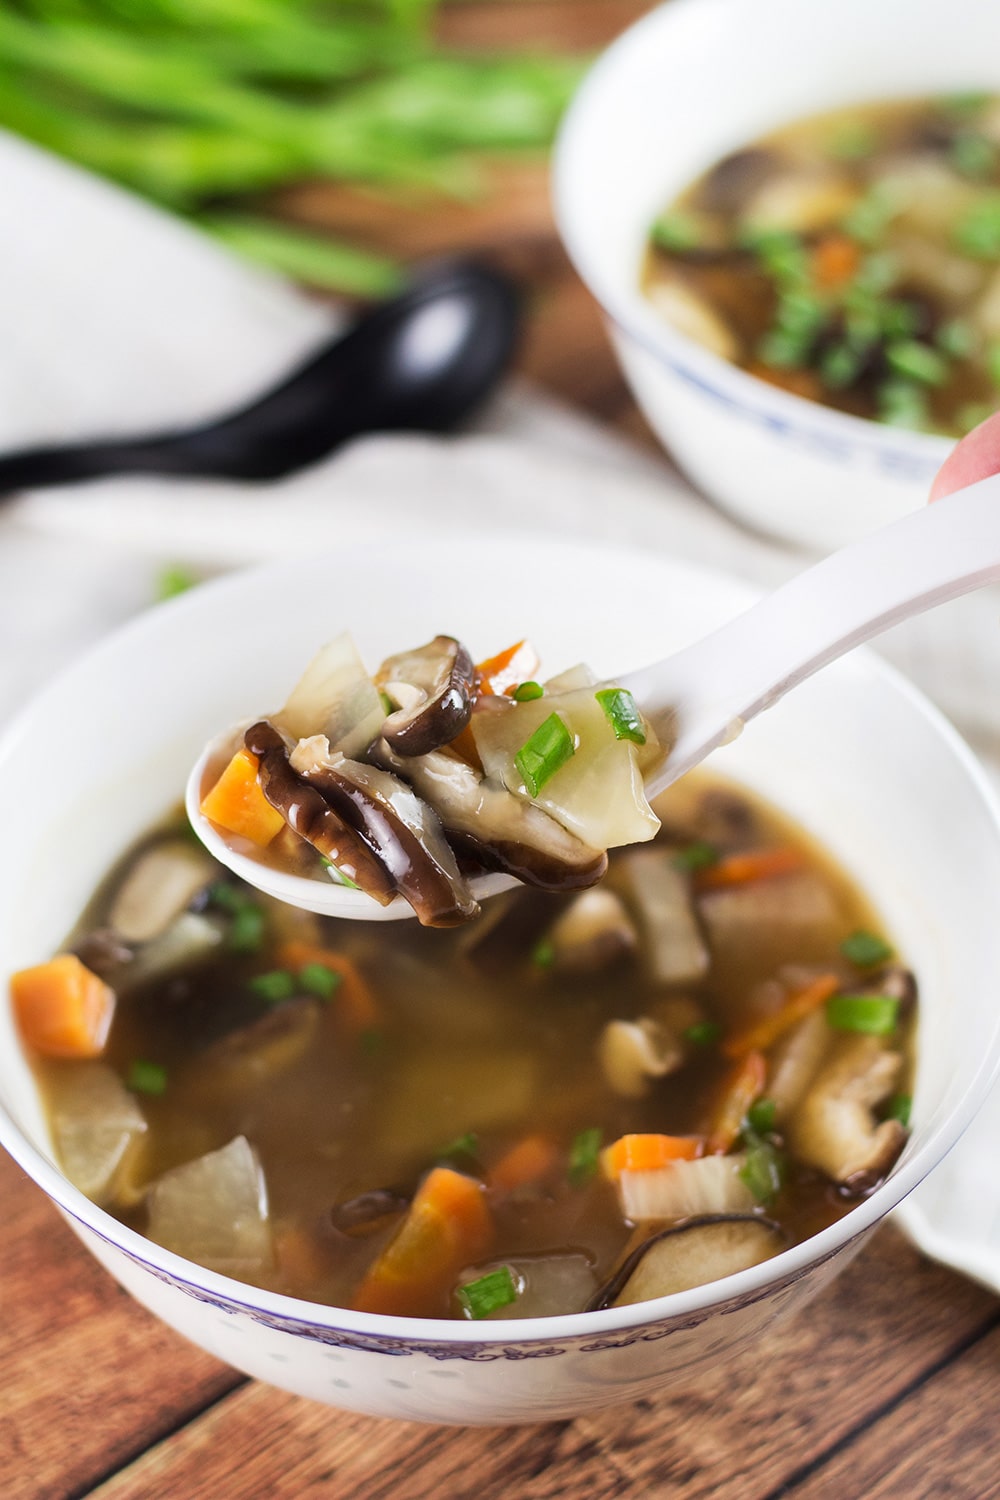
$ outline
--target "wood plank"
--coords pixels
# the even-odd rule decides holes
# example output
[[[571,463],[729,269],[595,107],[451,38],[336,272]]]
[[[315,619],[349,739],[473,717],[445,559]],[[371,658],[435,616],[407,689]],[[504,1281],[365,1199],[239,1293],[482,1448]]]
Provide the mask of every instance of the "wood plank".
[[[3,1419],[0,1425],[0,1470],[4,1500],[54,1500],[86,1490],[102,1476],[239,1384],[243,1377],[181,1339],[136,1304],[90,1256],[43,1195],[8,1157],[0,1152],[0,1199],[4,1206],[5,1232],[0,1257],[0,1387]]]
[[[866,1500],[995,1500],[1000,1494],[996,1449],[997,1417],[995,1393],[1000,1362],[1000,1326],[994,1328],[851,1441],[842,1446],[819,1470],[787,1490],[789,1500],[841,1500],[848,1495],[864,1496]]]
[[[151,1494],[183,1495],[186,1500],[311,1500],[315,1496],[387,1497],[398,1493],[399,1475],[405,1472],[407,1500],[517,1497],[531,1500],[560,1495],[659,1497],[683,1500],[710,1496],[762,1500],[805,1465],[820,1458],[896,1393],[905,1392],[994,1319],[998,1300],[948,1271],[926,1262],[893,1231],[884,1231],[831,1289],[752,1353],[708,1378],[658,1398],[566,1423],[502,1430],[424,1428],[329,1411],[256,1385],[241,1389],[101,1486],[94,1500],[143,1500]]]

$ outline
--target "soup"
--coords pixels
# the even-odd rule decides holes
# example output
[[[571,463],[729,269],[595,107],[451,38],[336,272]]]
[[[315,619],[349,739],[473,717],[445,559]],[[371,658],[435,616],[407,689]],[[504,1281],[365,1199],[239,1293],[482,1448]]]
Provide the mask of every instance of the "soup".
[[[960,437],[1000,406],[1000,97],[969,95],[849,109],[794,123],[719,161],[675,200],[653,225],[641,280],[646,295],[670,322],[714,352],[769,382],[847,413],[910,429]]]
[[[613,850],[603,878],[587,891],[557,893],[521,888],[491,900],[478,917],[452,930],[323,919],[259,895],[209,859],[180,815],[153,831],[108,875],[58,958],[13,976],[13,1006],[49,1112],[55,1149],[69,1179],[126,1224],[191,1260],[276,1292],[373,1312],[466,1319],[561,1314],[678,1291],[759,1263],[835,1221],[887,1174],[906,1140],[916,992],[859,889],[800,831],[770,807],[717,778],[698,772],[657,800],[661,829],[646,845]]]

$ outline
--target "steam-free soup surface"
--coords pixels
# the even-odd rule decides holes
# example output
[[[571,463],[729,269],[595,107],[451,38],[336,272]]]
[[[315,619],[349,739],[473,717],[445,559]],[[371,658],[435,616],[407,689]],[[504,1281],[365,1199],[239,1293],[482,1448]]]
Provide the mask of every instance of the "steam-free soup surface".
[[[616,852],[598,889],[567,897],[522,890],[489,903],[480,918],[458,930],[332,921],[277,904],[238,882],[193,844],[181,819],[155,832],[108,877],[70,941],[77,955],[118,997],[103,1057],[78,1062],[35,1057],[65,1169],[119,1219],[185,1255],[264,1287],[336,1305],[449,1318],[556,1314],[691,1283],[680,1248],[696,1249],[697,1281],[754,1263],[831,1223],[886,1174],[904,1142],[914,993],[863,895],[797,828],[735,787],[698,775],[661,798],[662,832],[651,846]],[[655,1239],[659,1258],[650,1284],[631,1274]],[[174,911],[154,911],[170,881],[167,861],[174,863]],[[861,1107],[842,1107],[861,1075],[869,1079]]]

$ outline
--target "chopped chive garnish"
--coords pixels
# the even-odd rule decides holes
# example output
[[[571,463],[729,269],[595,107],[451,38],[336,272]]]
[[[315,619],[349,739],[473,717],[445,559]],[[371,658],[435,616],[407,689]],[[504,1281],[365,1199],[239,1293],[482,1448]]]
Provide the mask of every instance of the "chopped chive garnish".
[[[784,1162],[779,1152],[770,1142],[754,1139],[747,1150],[745,1160],[738,1175],[758,1203],[765,1204],[771,1201],[781,1189],[784,1173]]]
[[[328,1000],[342,983],[342,975],[332,970],[322,963],[309,963],[298,972],[298,987],[307,993]]]
[[[386,716],[394,712],[395,706],[387,693],[379,689],[379,697]]]
[[[929,422],[929,409],[927,404],[926,387],[911,380],[897,378],[884,381],[878,388],[877,395],[879,420],[889,425],[912,430],[925,430]]]
[[[878,935],[865,929],[859,929],[848,936],[840,943],[840,951],[851,963],[861,968],[868,968],[887,961],[893,957],[893,949]]]
[[[628,690],[616,688],[598,690],[595,697],[612,727],[617,740],[627,740],[640,745],[645,745],[647,737],[643,721],[633,696]]]
[[[820,361],[819,369],[824,382],[833,389],[844,389],[855,381],[863,369],[865,361],[865,351],[846,341],[835,344],[825,351]]]
[[[473,1132],[467,1132],[449,1143],[435,1154],[435,1160],[439,1162],[456,1161],[466,1161],[477,1158],[478,1148],[478,1135]]]
[[[1000,193],[992,192],[982,194],[979,200],[956,225],[952,233],[952,238],[958,249],[974,258],[988,260],[1000,259]]]
[[[593,1177],[597,1170],[603,1134],[599,1127],[590,1127],[579,1132],[571,1143],[569,1154],[568,1175],[570,1183],[574,1186],[581,1186]]]
[[[573,737],[558,713],[553,713],[538,727],[514,757],[515,765],[530,795],[536,797],[551,778],[576,753]]]
[[[779,286],[788,287],[801,286],[807,278],[809,269],[809,255],[801,237],[789,231],[756,229],[749,227],[741,237],[741,245],[755,254],[763,269]]]
[[[553,943],[547,939],[542,939],[535,946],[531,954],[531,961],[536,967],[544,969],[552,966],[555,960],[555,949]]]
[[[227,912],[234,913],[254,903],[245,891],[234,885],[225,881],[220,881],[209,887],[207,895],[210,903]]]
[[[885,352],[887,362],[896,374],[929,386],[941,385],[947,380],[949,369],[946,357],[938,351],[916,340],[908,339],[889,344]]]
[[[912,1098],[909,1094],[899,1093],[890,1097],[883,1107],[881,1113],[883,1119],[898,1121],[905,1128],[909,1126],[912,1112]]]
[[[250,953],[258,951],[263,944],[265,929],[265,916],[261,907],[251,904],[247,904],[235,910],[229,932],[228,944],[231,951],[239,953]]]
[[[859,120],[848,120],[837,126],[832,132],[826,143],[827,154],[834,159],[846,161],[859,159],[874,152],[877,142],[876,132],[866,122]]]
[[[296,981],[292,974],[284,970],[275,970],[255,976],[248,983],[249,989],[259,998],[269,1003],[277,1003],[293,997],[297,990]]]
[[[160,1096],[165,1092],[167,1085],[167,1069],[160,1064],[145,1060],[134,1060],[129,1067],[127,1077],[127,1087],[133,1091],[151,1096]]]
[[[180,565],[169,565],[161,570],[156,580],[156,597],[160,602],[179,596],[197,585],[200,580],[194,573]]]
[[[842,222],[841,226],[844,232],[864,245],[871,246],[877,243],[896,211],[896,202],[891,194],[876,186],[851,209]]]
[[[513,1273],[509,1267],[503,1266],[459,1287],[456,1291],[456,1298],[467,1317],[474,1320],[481,1319],[502,1308],[516,1302],[519,1292]]]
[[[651,230],[651,240],[657,248],[670,252],[682,252],[696,247],[700,243],[701,233],[697,221],[689,215],[679,211],[671,211],[662,214],[654,223]]]
[[[348,876],[335,865],[334,862],[325,856],[320,856],[323,865],[337,883],[352,889],[359,889],[357,883]]]
[[[672,863],[676,869],[694,872],[705,869],[718,862],[719,852],[715,846],[705,841],[696,841],[675,852],[672,857]]]
[[[523,702],[536,700],[544,696],[544,689],[541,684],[533,680],[529,680],[519,684],[512,690],[511,697],[517,702]]]
[[[963,116],[978,113],[988,105],[991,98],[990,94],[980,91],[965,91],[943,96],[939,101],[940,107],[950,114]]]
[[[774,1127],[776,1111],[776,1103],[773,1099],[765,1098],[760,1098],[751,1105],[747,1112],[746,1120],[751,1130],[758,1136],[764,1136],[770,1133]]]
[[[717,1022],[700,1022],[683,1029],[682,1038],[694,1045],[705,1047],[713,1045],[719,1040],[722,1034],[722,1027]]]
[[[950,153],[951,160],[958,172],[967,178],[978,179],[989,177],[995,168],[997,157],[996,148],[988,138],[974,131],[959,133],[952,142]]]
[[[896,1029],[899,1001],[895,997],[876,994],[835,994],[826,1003],[826,1015],[829,1025],[839,1030],[876,1035],[888,1035]]]
[[[975,331],[965,319],[953,318],[942,324],[935,333],[935,342],[942,351],[955,359],[968,357],[974,350],[976,343]]]

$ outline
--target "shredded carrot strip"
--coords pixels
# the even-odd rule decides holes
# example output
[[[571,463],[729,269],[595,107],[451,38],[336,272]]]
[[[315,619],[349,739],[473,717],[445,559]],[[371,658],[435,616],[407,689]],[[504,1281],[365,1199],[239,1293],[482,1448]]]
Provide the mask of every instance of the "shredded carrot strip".
[[[600,1154],[603,1175],[616,1182],[624,1171],[640,1172],[657,1170],[674,1161],[696,1159],[704,1153],[705,1143],[702,1137],[676,1136],[652,1133],[635,1133],[622,1136]]]
[[[297,974],[308,965],[317,964],[340,976],[342,981],[334,997],[343,1010],[352,1030],[359,1033],[376,1025],[379,1019],[379,1010],[372,990],[353,961],[344,955],[300,940],[290,940],[280,946],[277,955],[278,966]]]
[[[789,1029],[797,1022],[826,1002],[840,988],[840,981],[834,974],[824,974],[792,994],[780,1009],[741,1031],[733,1033],[723,1041],[721,1049],[726,1057],[737,1059],[754,1050],[766,1051]]]
[[[540,659],[528,640],[521,640],[505,650],[479,664],[476,669],[479,679],[479,692],[489,695],[501,695],[507,693],[521,683],[532,678],[540,665]]]
[[[261,846],[268,845],[285,825],[283,817],[267,800],[257,780],[258,759],[242,747],[234,755],[214,785],[201,802],[201,813],[214,823]]]
[[[738,853],[722,858],[716,863],[698,871],[695,876],[696,889],[703,891],[738,886],[795,872],[805,865],[805,855],[793,846],[780,846],[774,848]]]
[[[55,1058],[95,1058],[103,1053],[115,1009],[115,992],[73,954],[62,954],[47,962],[14,973],[9,984],[15,1018],[23,1040],[41,1054]]]
[[[750,1050],[735,1066],[724,1081],[714,1108],[707,1146],[710,1155],[724,1154],[730,1150],[739,1136],[746,1114],[752,1105],[762,1094],[766,1078],[766,1061],[761,1050]]]
[[[460,732],[445,748],[445,749],[479,770],[483,769],[470,721]]]
[[[846,235],[832,233],[818,243],[812,255],[812,268],[814,279],[819,287],[825,289],[836,289],[846,284],[856,273],[860,263],[861,253],[857,244]]]
[[[496,1164],[489,1173],[489,1186],[503,1192],[511,1192],[526,1185],[540,1183],[551,1174],[558,1160],[558,1147],[548,1136],[530,1135],[516,1143]]]
[[[493,1241],[493,1225],[482,1184],[445,1166],[433,1169],[421,1185],[399,1230],[365,1275],[351,1305],[357,1310],[391,1315],[436,1316],[445,1314],[448,1296],[461,1270],[486,1256]]]

